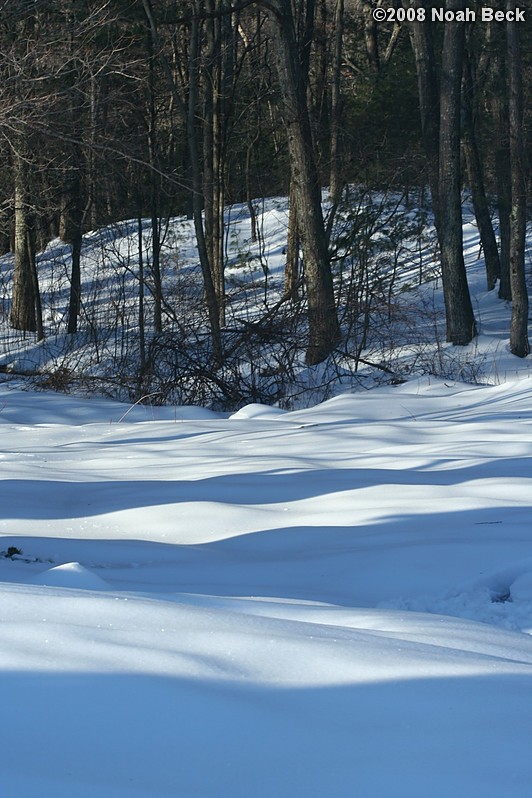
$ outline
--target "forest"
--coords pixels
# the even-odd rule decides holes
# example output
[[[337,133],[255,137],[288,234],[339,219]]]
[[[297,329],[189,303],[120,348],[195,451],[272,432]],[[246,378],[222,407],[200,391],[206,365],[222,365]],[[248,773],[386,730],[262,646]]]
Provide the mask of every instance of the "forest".
[[[391,382],[404,378],[388,356],[398,335],[420,326],[418,304],[405,322],[406,295],[427,282],[441,280],[444,302],[443,330],[428,320],[431,335],[450,347],[467,347],[478,333],[464,258],[463,226],[466,212],[477,230],[479,255],[486,264],[486,288],[511,305],[509,350],[520,359],[529,355],[526,226],[529,219],[532,47],[531,13],[512,0],[411,0],[6,0],[0,4],[0,60],[2,95],[0,115],[0,321],[3,331],[0,371],[43,377],[47,387],[68,389],[82,380],[101,391],[135,401],[141,397],[233,407],[243,400],[288,403],[297,382],[313,371],[315,382],[351,377],[367,366]],[[266,204],[281,197],[285,214],[276,259],[267,240]],[[87,246],[96,234],[109,242],[127,237],[129,253],[102,247],[103,276],[90,271]],[[187,221],[193,252],[177,231]],[[370,344],[382,340],[374,358]]]

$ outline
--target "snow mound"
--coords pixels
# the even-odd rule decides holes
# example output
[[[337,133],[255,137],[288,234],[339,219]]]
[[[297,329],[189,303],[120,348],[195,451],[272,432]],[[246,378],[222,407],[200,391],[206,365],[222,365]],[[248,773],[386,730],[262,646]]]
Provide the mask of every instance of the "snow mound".
[[[498,569],[468,583],[463,583],[441,593],[429,594],[397,599],[382,602],[378,605],[384,609],[398,609],[470,619],[530,635],[532,631],[532,562],[527,560],[523,562],[511,564],[502,569]]]
[[[236,412],[229,416],[229,420],[256,419],[277,419],[279,416],[287,414],[284,410],[258,403],[252,403],[243,407]]]
[[[38,585],[89,590],[105,590],[109,587],[107,583],[97,575],[87,569],[77,562],[70,562],[51,568],[29,580],[31,584]]]

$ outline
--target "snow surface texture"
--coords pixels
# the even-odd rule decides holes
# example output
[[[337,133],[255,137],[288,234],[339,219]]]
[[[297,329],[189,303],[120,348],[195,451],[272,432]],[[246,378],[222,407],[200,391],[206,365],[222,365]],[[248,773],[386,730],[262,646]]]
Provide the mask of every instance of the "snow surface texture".
[[[451,798],[530,798],[532,786],[532,576],[531,514],[532,380],[527,376],[496,387],[473,387],[424,379],[360,394],[339,396],[311,409],[288,413],[252,404],[228,418],[194,408],[129,408],[112,403],[24,392],[14,384],[0,386],[0,534],[0,707],[1,795],[10,798]]]
[[[309,409],[287,412],[253,403],[229,417],[196,407],[145,407],[25,391],[13,381],[0,386],[0,798],[532,798],[532,362],[508,355],[509,307],[486,290],[476,230],[465,224],[465,251],[480,334],[471,346],[457,349],[434,341],[429,354],[447,381],[425,377],[397,386],[338,396]],[[137,232],[126,225],[125,235],[98,230],[83,243],[86,277],[97,268],[96,255],[133,257]],[[282,278],[285,213],[271,200],[262,219],[272,233],[267,254],[270,277]],[[23,368],[47,365],[54,343],[41,348],[11,332],[2,361]],[[189,227],[179,235],[181,266],[198,262]],[[442,306],[438,281],[420,287]],[[490,387],[457,383],[454,376],[492,383]],[[45,287],[50,254],[42,254],[40,268]],[[408,344],[397,348],[397,360],[409,362]],[[250,260],[250,277],[261,278],[261,267]],[[243,281],[241,265],[227,274]]]

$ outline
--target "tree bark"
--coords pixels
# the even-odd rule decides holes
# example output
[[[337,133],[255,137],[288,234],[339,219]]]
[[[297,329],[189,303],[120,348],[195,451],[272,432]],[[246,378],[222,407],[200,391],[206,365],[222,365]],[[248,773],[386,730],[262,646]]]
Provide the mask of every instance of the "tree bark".
[[[39,332],[36,308],[35,279],[35,259],[34,228],[28,194],[29,190],[28,164],[24,155],[19,152],[13,152],[13,159],[15,194],[15,222],[14,277],[10,322],[13,328],[27,332]]]
[[[334,19],[334,39],[332,53],[331,86],[330,91],[331,102],[330,119],[330,182],[329,195],[332,206],[337,206],[340,200],[344,184],[341,166],[340,149],[340,134],[342,107],[341,86],[341,72],[344,29],[344,0],[336,0]]]
[[[81,304],[81,257],[85,201],[82,195],[84,181],[83,157],[81,139],[80,107],[76,102],[76,98],[71,98],[68,110],[70,127],[73,132],[74,140],[68,147],[67,151],[68,155],[67,166],[64,171],[62,193],[62,204],[59,225],[59,237],[71,246],[71,273],[67,331],[68,335],[76,333],[78,328],[78,320]]]
[[[294,182],[291,181],[290,186],[288,228],[286,250],[286,260],[284,280],[284,292],[292,301],[296,301],[299,297],[299,262],[300,240],[298,230],[296,203]]]
[[[478,135],[475,122],[474,103],[474,88],[469,59],[467,59],[464,68],[464,97],[463,108],[465,125],[464,134],[464,151],[467,167],[473,204],[486,266],[487,289],[492,290],[500,276],[500,262],[496,238],[491,219],[490,211],[484,185],[484,179],[482,161],[478,144]]]
[[[64,178],[63,195],[63,206],[61,210],[60,227],[59,233],[62,240],[71,245],[71,273],[67,330],[67,334],[73,334],[77,332],[81,301],[81,258],[84,212],[81,194],[82,190],[81,165],[81,154],[79,146],[74,145],[70,154],[73,161],[72,172]]]
[[[161,192],[161,183],[159,173],[159,159],[158,120],[156,104],[155,63],[156,54],[154,47],[154,39],[148,18],[148,34],[147,38],[148,66],[148,148],[150,171],[150,208],[152,253],[151,268],[153,283],[154,317],[154,332],[159,335],[162,331],[162,310],[163,294],[160,258],[161,253],[159,200]],[[152,13],[151,0],[145,0],[150,13]]]
[[[509,258],[512,301],[512,312],[510,332],[510,350],[514,355],[525,357],[531,352],[528,336],[528,297],[525,276],[526,199],[526,181],[524,163],[523,101],[520,44],[517,22],[506,21],[508,64],[508,85],[511,183],[510,244]],[[507,0],[506,6],[507,12],[516,11],[516,0]]]
[[[69,303],[68,320],[67,333],[72,334],[76,333],[78,328],[78,323],[81,306],[81,259],[82,239],[81,230],[72,243],[72,254],[71,281]]]
[[[186,120],[186,135],[192,194],[192,213],[202,274],[213,349],[213,358],[216,364],[221,364],[223,360],[223,351],[220,324],[220,310],[206,238],[203,217],[203,193],[201,159],[198,144],[199,131],[197,121],[200,110],[200,89],[199,82],[201,51],[201,18],[204,8],[203,0],[195,0],[192,4],[192,14],[190,22],[190,36],[188,52],[188,101],[186,106],[177,89],[169,62],[160,46],[156,22],[152,10],[150,0],[143,0],[143,5],[150,27],[154,50],[158,55],[167,83],[177,106],[182,112]]]
[[[503,44],[501,40],[500,47],[495,48],[493,68],[494,73],[493,108],[496,132],[495,159],[495,170],[499,227],[500,251],[499,249],[500,271],[499,298],[510,301],[512,297],[510,275],[510,233],[511,189],[509,129],[508,86],[506,77],[507,67],[507,60],[505,56]]]
[[[283,105],[283,117],[286,130],[296,211],[304,265],[307,294],[309,325],[309,339],[305,359],[309,365],[314,365],[324,360],[337,345],[340,335],[335,303],[328,247],[321,205],[321,192],[313,149],[306,93],[290,0],[275,0],[268,5],[272,27],[280,89]]]
[[[460,133],[462,66],[464,47],[464,23],[454,21],[445,23],[441,73],[439,159],[439,232],[441,252],[442,276],[446,314],[447,340],[455,345],[467,345],[477,333],[464,263],[461,199]],[[448,0],[446,8],[454,11],[463,10],[465,6],[464,0]]]
[[[67,197],[67,207],[63,208],[60,234],[63,241],[71,245],[71,273],[67,329],[67,334],[73,334],[77,332],[79,315],[81,306],[81,256],[83,232],[83,211],[81,200],[80,175],[76,174],[73,184],[70,185]]]
[[[227,0],[207,0],[205,25],[206,45],[202,60],[204,109],[203,114],[203,186],[206,241],[219,310],[221,327],[225,325],[225,294],[224,259],[225,159],[228,103],[233,77],[233,47],[234,35],[231,9]]]
[[[439,236],[439,144],[440,104],[436,62],[431,23],[427,21],[423,22],[415,21],[409,25],[412,46],[415,58],[421,121],[421,128],[423,145],[427,166],[428,181],[431,194],[434,219],[436,229]],[[425,8],[428,16],[427,4],[422,0],[417,0],[415,8]]]
[[[377,74],[380,69],[380,58],[378,42],[378,27],[373,16],[373,8],[372,3],[367,0],[362,0],[362,12],[364,16],[364,34],[367,58],[370,68]]]
[[[205,297],[211,330],[214,361],[221,364],[223,360],[223,355],[220,325],[220,311],[205,234],[202,210],[203,201],[202,180],[200,157],[197,144],[198,134],[196,121],[199,99],[200,22],[198,12],[191,21],[191,31],[189,57],[189,91],[187,117],[187,138],[193,189],[193,217],[201,269],[204,283]],[[196,3],[196,12],[200,10]]]

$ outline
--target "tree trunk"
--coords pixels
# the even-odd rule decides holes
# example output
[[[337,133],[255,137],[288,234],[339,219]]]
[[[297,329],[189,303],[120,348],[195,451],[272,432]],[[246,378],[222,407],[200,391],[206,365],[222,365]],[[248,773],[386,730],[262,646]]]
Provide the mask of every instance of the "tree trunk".
[[[464,24],[460,22],[446,22],[445,27],[442,57],[440,111],[439,189],[440,237],[442,276],[446,312],[447,340],[455,345],[467,345],[476,334],[476,328],[463,257],[463,240],[461,202],[460,131],[462,67],[464,44]],[[465,9],[464,0],[448,0],[446,8],[455,11]]]
[[[70,173],[66,174],[64,178],[59,230],[60,239],[71,245],[71,272],[67,332],[69,334],[74,334],[78,328],[78,320],[81,303],[81,276],[80,265],[82,244],[84,211],[81,193],[81,156],[80,147],[76,144],[71,149],[70,155],[73,165]]]
[[[431,194],[435,226],[439,235],[439,145],[440,105],[435,55],[431,23],[427,21],[423,22],[415,21],[409,25],[412,46],[415,58],[421,120],[422,141],[427,165],[428,182]],[[415,8],[425,8],[427,16],[429,12],[423,0],[417,0]]]
[[[193,0],[189,45],[188,52],[188,103],[185,105],[177,89],[169,63],[159,43],[157,28],[150,1],[143,0],[143,6],[150,25],[154,50],[158,55],[165,77],[174,99],[186,119],[187,144],[192,193],[192,212],[197,242],[198,252],[204,285],[205,297],[211,331],[214,361],[220,365],[223,360],[223,353],[220,326],[220,312],[203,220],[203,194],[201,161],[198,146],[199,133],[197,119],[200,108],[199,81],[201,50],[201,19],[204,9],[202,0]]]
[[[344,183],[341,166],[340,149],[340,132],[342,108],[341,87],[341,73],[344,30],[344,0],[336,0],[336,4],[334,16],[334,42],[332,52],[331,85],[330,94],[331,98],[330,123],[330,184],[329,195],[332,206],[337,206],[340,200]]]
[[[13,328],[27,332],[38,332],[35,285],[35,256],[33,214],[29,202],[29,186],[28,163],[25,157],[19,152],[13,152],[13,159],[15,194],[15,219],[14,278],[10,322]]]
[[[380,60],[378,42],[378,27],[373,16],[373,4],[367,0],[362,0],[362,11],[364,18],[364,34],[367,57],[370,68],[377,74],[380,69]]]
[[[191,32],[189,56],[189,90],[187,120],[187,138],[193,189],[193,216],[200,263],[204,283],[205,297],[211,330],[214,361],[221,364],[223,360],[222,344],[220,326],[220,315],[218,299],[216,292],[203,223],[202,207],[203,203],[202,180],[200,157],[197,144],[198,134],[196,119],[199,97],[200,22],[198,12],[191,21]],[[196,13],[200,10],[196,3]]]
[[[511,186],[510,243],[509,259],[512,300],[512,312],[510,332],[510,349],[513,354],[525,358],[530,352],[528,336],[528,297],[525,276],[526,197],[526,181],[524,163],[523,101],[520,45],[518,29],[518,23],[506,21],[508,63],[508,84]],[[515,0],[506,0],[506,10],[515,12],[516,6]]]
[[[138,283],[138,302],[139,346],[139,389],[142,389],[142,382],[145,375],[146,367],[146,347],[145,324],[145,286],[144,263],[143,231],[142,220],[142,215],[139,211],[137,223],[138,227],[139,276]]]
[[[291,181],[290,185],[289,208],[287,241],[286,250],[286,259],[284,281],[284,295],[289,296],[292,301],[296,301],[299,297],[299,259],[300,241],[298,229],[294,181]]]
[[[225,180],[225,147],[227,103],[232,77],[232,45],[233,35],[231,14],[226,0],[207,0],[205,25],[206,31],[206,45],[203,61],[204,110],[203,115],[203,185],[205,224],[205,234],[214,285],[217,297],[220,317],[220,327],[225,324],[224,234]]]
[[[12,229],[13,217],[13,208],[11,205],[0,210],[0,255],[8,254],[11,250]]]
[[[105,77],[92,75],[90,79],[88,120],[87,127],[87,137],[88,147],[86,159],[86,205],[84,209],[84,217],[88,229],[96,230],[100,221],[99,195],[98,188],[98,172],[96,152],[96,146],[100,121],[100,111],[101,95],[105,90]]]
[[[71,256],[72,260],[71,269],[71,279],[69,303],[68,320],[67,333],[72,334],[76,333],[78,328],[78,322],[81,305],[81,259],[82,237],[81,221],[77,228],[71,241]]]
[[[340,332],[337,318],[328,248],[321,205],[321,194],[313,148],[305,87],[290,0],[276,0],[269,4],[280,89],[283,105],[283,115],[287,136],[296,211],[304,264],[309,320],[309,339],[306,355],[307,364],[313,365],[323,361],[338,344]]]
[[[507,93],[508,89],[506,77],[507,64],[501,41],[501,47],[495,49],[493,66],[494,74],[493,108],[495,119],[496,134],[495,157],[495,170],[499,224],[500,252],[499,250],[500,270],[499,298],[510,301],[512,297],[510,275],[510,233],[511,189],[509,134],[509,114]]]
[[[482,163],[478,142],[478,136],[475,123],[475,116],[473,108],[474,99],[474,89],[470,63],[468,58],[464,70],[464,101],[463,105],[465,125],[464,134],[464,149],[474,209],[486,266],[487,289],[492,290],[500,276],[500,265],[498,249],[485,190]]]
[[[150,210],[152,237],[152,254],[151,269],[153,281],[154,321],[154,332],[158,334],[162,333],[162,305],[163,295],[160,260],[161,244],[160,238],[159,199],[161,191],[161,183],[159,173],[158,130],[158,122],[156,104],[155,69],[155,58],[153,34],[148,29],[147,46],[149,63],[148,70],[148,145],[150,172]],[[148,7],[151,13],[151,0],[146,0]]]

